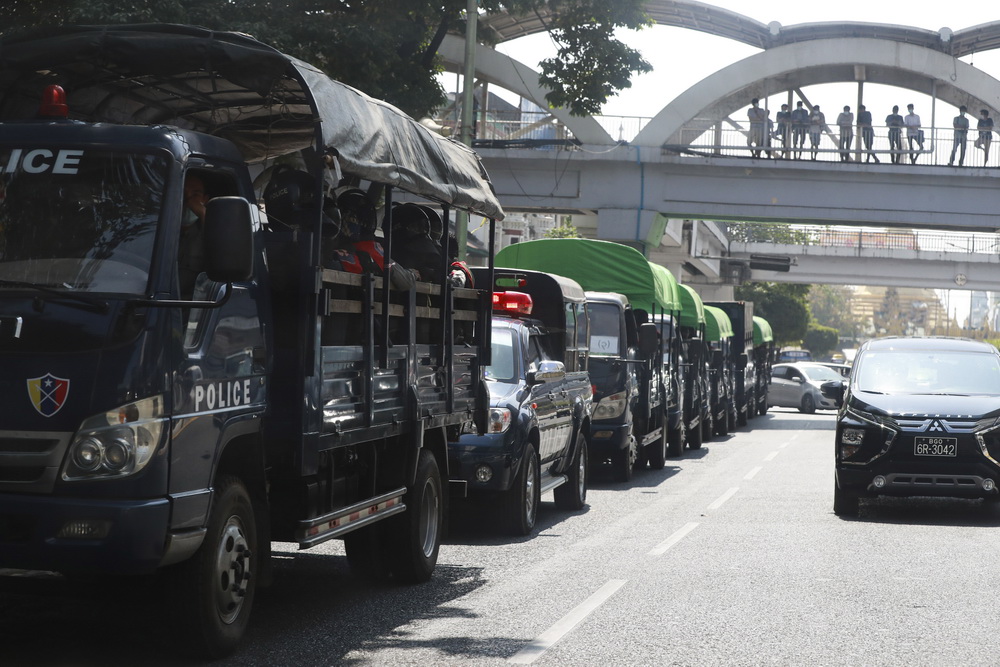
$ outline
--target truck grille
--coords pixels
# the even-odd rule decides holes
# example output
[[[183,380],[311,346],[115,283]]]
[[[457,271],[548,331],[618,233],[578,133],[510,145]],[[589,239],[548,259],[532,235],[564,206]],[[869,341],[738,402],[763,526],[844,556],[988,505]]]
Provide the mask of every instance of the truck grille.
[[[15,492],[43,492],[51,490],[56,475],[72,434],[67,433],[11,432],[0,432],[0,491]]]

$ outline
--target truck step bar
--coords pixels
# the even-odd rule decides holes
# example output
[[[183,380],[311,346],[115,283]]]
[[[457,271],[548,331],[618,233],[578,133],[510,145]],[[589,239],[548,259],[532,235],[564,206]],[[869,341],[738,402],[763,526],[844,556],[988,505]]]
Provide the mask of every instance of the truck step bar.
[[[343,535],[357,529],[406,510],[402,499],[407,489],[400,488],[382,495],[368,499],[320,517],[301,521],[296,532],[296,539],[301,549],[309,548],[326,541]]]
[[[543,494],[556,488],[567,482],[568,478],[564,475],[555,475],[545,482],[541,487],[540,493]]]

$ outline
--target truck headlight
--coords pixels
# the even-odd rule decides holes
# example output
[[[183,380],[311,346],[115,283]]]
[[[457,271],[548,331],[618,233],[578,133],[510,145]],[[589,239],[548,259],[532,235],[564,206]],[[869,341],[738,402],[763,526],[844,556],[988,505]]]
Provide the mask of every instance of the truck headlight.
[[[62,479],[67,481],[116,478],[134,474],[146,466],[159,446],[166,432],[162,397],[158,396],[131,403],[84,420],[69,448],[62,471]]]
[[[593,419],[610,419],[618,417],[624,413],[627,403],[627,396],[626,392],[619,392],[605,397],[600,400],[593,410]]]
[[[502,433],[508,430],[511,422],[511,413],[509,409],[503,408],[491,408],[489,414],[489,422],[488,433],[493,434]]]

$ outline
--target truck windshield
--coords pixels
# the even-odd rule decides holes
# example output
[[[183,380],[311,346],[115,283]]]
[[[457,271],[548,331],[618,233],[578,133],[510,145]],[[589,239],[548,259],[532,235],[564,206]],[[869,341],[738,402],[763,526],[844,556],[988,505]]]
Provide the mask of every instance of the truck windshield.
[[[622,327],[621,311],[616,305],[610,304],[591,303],[590,308],[590,355],[595,356],[621,356]]]
[[[166,162],[162,157],[85,149],[81,150],[23,147],[0,150],[0,291],[34,286],[47,289],[139,295],[146,292],[165,180]]]
[[[491,349],[491,364],[485,368],[485,378],[491,381],[509,383],[515,382],[515,364],[514,343],[512,331],[506,328],[494,328],[492,332]]]

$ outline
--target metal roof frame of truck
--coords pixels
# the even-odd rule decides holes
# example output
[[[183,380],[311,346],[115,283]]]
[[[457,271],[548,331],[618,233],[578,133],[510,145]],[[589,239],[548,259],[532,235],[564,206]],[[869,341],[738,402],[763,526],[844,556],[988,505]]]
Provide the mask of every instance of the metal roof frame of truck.
[[[238,147],[247,163],[256,163],[319,146],[336,157],[343,172],[494,219],[503,219],[503,211],[477,154],[464,145],[430,131],[397,108],[332,79],[314,66],[282,53],[248,35],[173,24],[58,27],[6,37],[0,42],[0,120],[34,118],[42,90],[53,83],[65,88],[70,119],[131,125],[169,125],[226,138]]]

